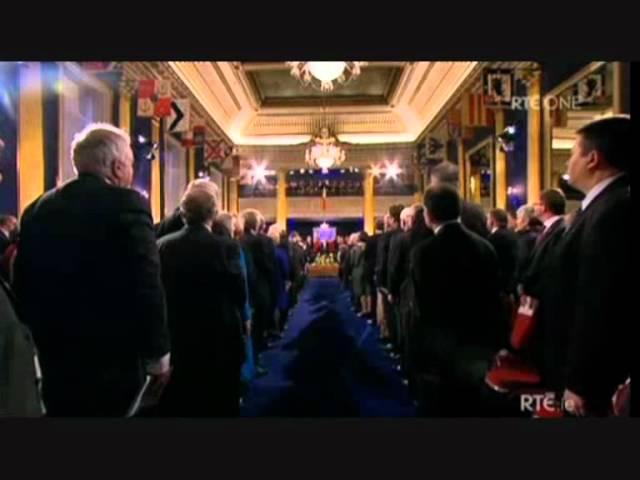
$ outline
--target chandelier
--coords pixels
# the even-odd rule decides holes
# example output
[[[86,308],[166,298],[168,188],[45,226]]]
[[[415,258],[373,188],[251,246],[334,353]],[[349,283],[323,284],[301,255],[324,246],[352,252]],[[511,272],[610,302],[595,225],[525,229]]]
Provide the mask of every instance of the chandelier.
[[[323,127],[320,132],[320,135],[313,138],[306,150],[305,155],[306,164],[313,168],[319,168],[326,173],[329,168],[335,167],[341,165],[345,159],[345,151],[340,145],[335,136],[331,135],[328,127]]]
[[[301,81],[304,86],[311,86],[323,92],[328,92],[334,90],[334,80],[340,84],[346,84],[360,75],[361,71],[361,67],[365,66],[367,62],[329,62],[325,61],[317,62],[305,62],[291,61],[286,63],[291,69],[291,75]]]

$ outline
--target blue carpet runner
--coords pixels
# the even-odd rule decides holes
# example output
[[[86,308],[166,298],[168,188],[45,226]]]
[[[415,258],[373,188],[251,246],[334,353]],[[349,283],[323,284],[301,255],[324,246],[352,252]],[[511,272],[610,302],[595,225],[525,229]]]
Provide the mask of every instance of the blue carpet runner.
[[[377,339],[379,335],[377,327],[368,325],[365,319],[358,317],[352,310],[348,291],[344,291],[338,279],[309,279],[290,318],[282,339],[260,357],[269,374],[252,382],[244,399],[241,415],[247,417],[275,416],[280,417],[411,417],[416,415],[416,411],[394,363],[380,347]]]

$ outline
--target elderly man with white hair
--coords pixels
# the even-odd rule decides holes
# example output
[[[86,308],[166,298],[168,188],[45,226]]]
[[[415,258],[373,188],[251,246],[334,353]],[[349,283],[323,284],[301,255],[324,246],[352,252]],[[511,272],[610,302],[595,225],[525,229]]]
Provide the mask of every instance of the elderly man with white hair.
[[[72,160],[79,176],[60,187],[46,192],[27,207],[22,216],[14,283],[21,318],[31,329],[40,357],[43,379],[43,398],[48,414],[54,416],[125,416],[129,411],[148,373],[159,386],[167,382],[169,369],[169,339],[166,323],[165,300],[160,277],[160,267],[149,203],[143,196],[131,188],[134,170],[134,159],[129,136],[123,131],[109,124],[91,124],[75,136],[72,145]]]
[[[240,372],[245,352],[241,320],[246,300],[245,280],[241,269],[239,244],[228,237],[212,234],[211,229],[218,212],[217,197],[208,189],[194,188],[185,193],[179,207],[186,227],[162,238],[158,242],[161,262],[162,280],[166,292],[168,320],[172,343],[172,375],[163,403],[162,413],[171,416],[235,416],[239,415]]]
[[[171,233],[178,231],[184,227],[184,223],[179,206],[174,211],[174,212],[155,225],[156,237],[159,239]],[[216,204],[220,204],[219,197],[220,199],[219,188],[215,183],[206,178],[200,178],[191,181],[187,186],[185,190],[185,193],[195,189],[204,189],[211,193],[216,199]]]

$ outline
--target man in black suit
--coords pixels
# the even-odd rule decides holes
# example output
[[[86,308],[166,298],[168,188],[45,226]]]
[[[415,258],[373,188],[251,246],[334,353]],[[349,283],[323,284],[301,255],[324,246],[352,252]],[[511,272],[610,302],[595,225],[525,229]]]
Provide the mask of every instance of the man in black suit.
[[[565,195],[559,189],[549,189],[541,193],[540,200],[536,206],[538,218],[543,222],[544,230],[537,238],[521,278],[522,292],[537,299],[541,298],[544,285],[548,279],[548,264],[556,247],[564,232],[565,228],[564,218],[566,206]]]
[[[401,215],[401,224],[403,232],[392,239],[390,248],[389,261],[389,277],[388,282],[390,295],[389,299],[398,321],[398,327],[400,339],[399,348],[405,373],[409,373],[409,329],[413,317],[412,312],[414,301],[410,278],[411,254],[415,247],[432,236],[433,232],[425,223],[423,206],[418,204],[404,209]]]
[[[422,348],[412,352],[412,362],[419,373],[419,403],[424,414],[429,402],[436,403],[429,414],[446,415],[477,414],[478,399],[484,391],[483,379],[493,353],[506,342],[508,327],[500,312],[499,264],[495,252],[488,242],[464,227],[460,222],[461,201],[457,191],[448,185],[430,186],[425,193],[424,199],[426,220],[434,231],[434,236],[421,243],[413,250],[411,274],[419,317],[410,334]]]
[[[260,213],[254,210],[245,210],[240,215],[244,233],[240,243],[245,252],[248,270],[249,293],[253,310],[252,336],[256,353],[266,350],[267,345],[266,336],[267,330],[274,322],[276,302],[275,277],[277,272],[275,246],[272,240],[259,233],[262,226]]]
[[[515,231],[518,238],[518,263],[516,277],[519,283],[522,279],[527,265],[536,243],[538,237],[544,228],[543,224],[536,215],[536,208],[532,205],[523,205],[516,211],[516,220]]]
[[[382,311],[378,313],[382,325],[383,341],[385,333],[392,344],[386,348],[398,345],[397,331],[393,313],[390,306],[388,298],[389,291],[388,282],[389,254],[390,246],[392,238],[401,233],[400,224],[400,215],[405,206],[397,204],[390,207],[388,213],[388,221],[386,230],[381,236],[378,242],[378,252],[377,250],[375,273],[376,285],[379,296],[378,307],[382,306]]]
[[[549,276],[552,307],[552,323],[546,336],[543,377],[548,385],[563,396],[564,406],[576,415],[606,415],[611,409],[611,400],[618,386],[630,376],[632,341],[635,337],[631,330],[633,293],[629,279],[632,270],[631,247],[631,228],[632,224],[629,162],[634,153],[632,148],[631,121],[628,116],[615,116],[597,120],[579,129],[568,165],[569,183],[586,194],[578,214],[566,231],[559,245],[552,272]]]
[[[375,271],[377,260],[378,242],[384,230],[384,220],[378,218],[375,225],[375,233],[366,240],[364,258],[365,262],[365,280],[369,283],[371,295],[372,317],[375,320],[377,313],[377,291],[375,281]]]
[[[468,229],[486,239],[489,235],[489,231],[487,227],[487,219],[482,207],[475,203],[462,200],[460,219],[462,224]],[[457,166],[449,162],[443,162],[431,169],[430,178],[430,185],[435,186],[442,184],[446,184],[459,191],[459,170]]]
[[[517,234],[508,228],[509,217],[507,212],[502,209],[492,209],[489,214],[488,226],[490,233],[488,240],[494,248],[498,258],[499,266],[501,289],[504,295],[508,296],[514,294],[516,289],[516,272],[518,260],[519,247]]]
[[[26,208],[21,219],[21,234],[15,266],[15,288],[20,316],[30,328],[40,355],[43,377],[43,398],[49,416],[125,416],[142,385],[145,372],[153,376],[159,386],[167,381],[169,368],[169,338],[166,323],[165,299],[161,283],[159,259],[148,202],[137,192],[131,188],[134,160],[129,137],[125,132],[107,124],[91,124],[74,138],[71,155],[79,177],[58,188],[47,192]]]
[[[5,252],[5,251],[13,241],[14,236],[17,229],[17,219],[10,215],[0,215],[0,259]]]
[[[240,370],[244,357],[241,315],[245,308],[246,296],[244,278],[240,262],[240,247],[230,236],[230,231],[224,235],[212,233],[212,225],[217,212],[216,198],[206,189],[193,189],[184,195],[180,206],[186,225],[182,230],[164,237],[158,241],[163,283],[166,292],[168,320],[172,343],[172,376],[165,392],[162,411],[167,416],[237,416],[239,412],[240,382]]]

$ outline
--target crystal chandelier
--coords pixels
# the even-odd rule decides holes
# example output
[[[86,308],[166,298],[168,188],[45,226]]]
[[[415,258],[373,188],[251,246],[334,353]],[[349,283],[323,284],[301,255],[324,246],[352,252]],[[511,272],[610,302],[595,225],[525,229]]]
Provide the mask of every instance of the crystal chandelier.
[[[325,61],[317,62],[305,62],[291,61],[286,63],[291,69],[291,75],[301,81],[304,86],[311,86],[323,92],[328,92],[334,90],[334,81],[342,84],[346,84],[360,75],[361,71],[361,67],[365,66],[367,62],[329,62]]]
[[[306,150],[305,155],[306,164],[313,168],[320,168],[323,172],[327,172],[329,168],[335,167],[341,165],[344,161],[346,156],[344,150],[334,136],[330,134],[328,127],[323,127],[320,132],[320,135],[313,138]]]

